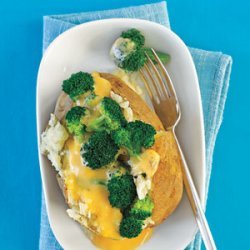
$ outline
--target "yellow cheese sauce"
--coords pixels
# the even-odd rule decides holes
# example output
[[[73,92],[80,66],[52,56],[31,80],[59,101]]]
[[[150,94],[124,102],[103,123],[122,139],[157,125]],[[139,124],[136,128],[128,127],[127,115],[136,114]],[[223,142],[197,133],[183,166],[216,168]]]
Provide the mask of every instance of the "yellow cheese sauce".
[[[148,240],[149,240],[153,232],[153,229],[151,228],[147,228],[143,230],[140,235],[139,234],[136,238],[128,239],[125,238],[120,240],[114,240],[107,238],[94,234],[92,235],[92,239],[91,239],[94,245],[100,249],[105,250],[135,250]]]
[[[111,89],[111,85],[109,81],[104,78],[102,78],[98,72],[94,72],[90,75],[92,75],[94,82],[94,93],[98,96],[92,100],[91,105],[93,107],[97,105],[103,97],[109,97],[110,95]],[[77,100],[76,105],[79,106],[84,106],[85,101],[86,97],[91,93],[89,92],[88,92],[84,94]]]
[[[64,148],[66,153],[63,158],[63,173],[65,184],[65,188],[66,196],[72,199],[68,201],[70,206],[77,206],[82,202],[87,211],[83,216],[87,217],[89,228],[97,230],[97,233],[91,233],[90,239],[96,247],[105,250],[135,250],[151,237],[153,230],[149,228],[144,229],[140,235],[135,238],[130,239],[122,238],[119,233],[119,226],[122,219],[122,214],[120,210],[111,206],[108,198],[109,194],[105,185],[99,184],[108,180],[107,168],[102,168],[94,170],[84,165],[80,152],[81,148],[81,144],[75,139],[71,138],[67,140]],[[153,176],[157,168],[159,161],[159,156],[154,150],[148,149],[141,154],[139,158],[131,159],[134,166],[149,177]],[[94,98],[91,105],[96,106],[103,97],[110,97],[111,86],[110,82],[100,76],[99,73],[94,72],[92,74],[94,81],[94,93],[101,98]],[[94,119],[99,116],[99,112],[94,109],[91,114],[85,117],[86,121],[83,123],[90,123],[92,119]],[[83,97],[77,105],[83,105],[84,101]]]
[[[66,192],[73,198],[75,202],[84,202],[87,206],[88,210],[91,215],[91,219],[94,224],[98,226],[98,231],[102,236],[111,238],[116,239],[120,239],[119,230],[119,226],[122,216],[120,210],[111,206],[108,199],[108,192],[105,186],[101,185],[96,182],[101,181],[107,181],[107,171],[105,168],[101,169],[93,170],[91,168],[84,166],[82,162],[80,153],[81,145],[75,140],[71,138],[66,143],[65,149],[68,150],[67,156],[65,157],[64,164],[64,174],[65,178]]]
[[[94,81],[94,91],[96,95],[103,97],[108,97],[110,96],[111,86],[110,82],[107,80],[101,77],[100,77],[99,73],[96,72],[92,73],[92,74]]]

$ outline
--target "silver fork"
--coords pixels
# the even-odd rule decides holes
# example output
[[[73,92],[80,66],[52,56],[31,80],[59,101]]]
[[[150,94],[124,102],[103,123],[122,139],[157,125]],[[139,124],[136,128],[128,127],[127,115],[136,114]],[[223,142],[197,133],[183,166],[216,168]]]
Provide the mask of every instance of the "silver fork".
[[[146,55],[148,60],[144,67],[139,71],[144,81],[147,90],[154,107],[155,111],[161,120],[164,126],[167,131],[172,131],[176,141],[180,154],[182,161],[182,168],[184,183],[187,192],[188,198],[198,225],[200,232],[202,236],[205,247],[209,250],[213,250],[217,249],[214,241],[207,221],[202,208],[201,203],[188,166],[181,148],[175,133],[175,129],[181,118],[181,112],[180,107],[174,86],[166,69],[154,50],[155,49],[151,49],[155,60],[156,60],[158,68],[156,66],[150,58],[146,52]]]

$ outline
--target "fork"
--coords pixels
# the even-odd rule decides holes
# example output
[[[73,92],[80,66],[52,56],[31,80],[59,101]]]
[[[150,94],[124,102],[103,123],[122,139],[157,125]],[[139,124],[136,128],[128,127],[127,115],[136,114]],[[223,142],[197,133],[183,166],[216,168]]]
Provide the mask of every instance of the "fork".
[[[140,74],[143,80],[148,93],[154,107],[156,113],[161,120],[166,130],[172,132],[176,142],[180,155],[182,162],[182,170],[183,174],[184,184],[188,197],[189,201],[195,217],[197,223],[206,249],[211,250],[215,250],[217,249],[214,241],[207,221],[193,180],[188,166],[183,153],[180,145],[176,136],[175,129],[181,118],[181,111],[177,96],[173,84],[169,75],[166,69],[154,50],[151,48],[152,53],[154,58],[157,63],[157,67],[147,53],[145,53],[148,60],[144,66],[140,71]]]

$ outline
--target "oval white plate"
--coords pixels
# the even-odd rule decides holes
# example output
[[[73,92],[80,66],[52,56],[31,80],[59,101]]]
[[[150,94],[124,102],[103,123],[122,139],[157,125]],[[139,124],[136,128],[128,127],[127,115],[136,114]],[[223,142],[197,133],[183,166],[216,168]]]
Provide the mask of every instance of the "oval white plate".
[[[177,130],[178,135],[196,184],[200,197],[204,202],[205,170],[205,149],[202,107],[197,76],[191,56],[187,48],[180,38],[170,30],[158,24],[148,21],[133,19],[108,19],[83,24],[66,31],[54,40],[47,50],[40,64],[37,83],[37,131],[38,141],[40,145],[40,135],[45,128],[50,114],[54,109],[55,103],[61,88],[62,81],[67,78],[73,73],[79,71],[112,71],[115,67],[109,56],[109,51],[112,44],[122,31],[134,27],[142,31],[146,38],[146,45],[160,51],[170,53],[171,61],[167,67],[176,89],[180,101],[182,112],[182,118]],[[50,224],[57,239],[64,249],[75,250],[84,250],[96,249],[85,236],[79,225],[67,216],[65,203],[55,177],[55,172],[46,158],[39,154],[40,166],[45,197]],[[173,250],[185,248],[194,237],[197,227],[191,210],[185,194],[182,201],[176,211],[161,225],[157,227],[153,236],[141,249],[169,249]]]

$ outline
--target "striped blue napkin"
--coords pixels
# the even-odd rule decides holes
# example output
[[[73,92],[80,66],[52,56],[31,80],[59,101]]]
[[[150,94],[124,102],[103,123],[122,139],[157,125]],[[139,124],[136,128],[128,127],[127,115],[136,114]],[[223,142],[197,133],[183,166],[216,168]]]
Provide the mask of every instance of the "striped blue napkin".
[[[206,181],[206,199],[207,196],[211,171],[213,151],[216,139],[222,120],[224,108],[228,90],[232,62],[232,58],[219,52],[213,52],[190,48],[191,53],[195,64],[199,79],[203,108],[205,129],[206,151],[206,168],[207,172]],[[148,20],[159,23],[170,28],[166,2],[161,2],[157,3],[112,10],[89,12],[64,15],[44,16],[43,50],[45,50],[52,41],[59,35],[66,30],[80,24],[93,20],[109,18],[136,18]],[[42,199],[41,217],[40,238],[40,250],[56,250],[61,249],[54,236],[49,225],[43,196]],[[201,246],[201,238],[198,232],[193,242],[191,242],[187,249],[192,250],[199,250]]]

